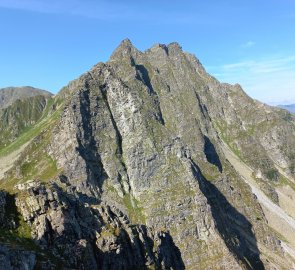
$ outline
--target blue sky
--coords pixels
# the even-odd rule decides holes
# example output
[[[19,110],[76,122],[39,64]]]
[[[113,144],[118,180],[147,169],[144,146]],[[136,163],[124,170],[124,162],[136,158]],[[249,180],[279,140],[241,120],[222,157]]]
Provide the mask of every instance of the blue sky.
[[[175,41],[179,42],[184,50],[194,53],[209,72],[222,82],[239,83],[250,96],[268,103],[288,103],[295,102],[295,0],[243,0],[171,1],[111,0],[112,1],[87,0],[0,0],[0,87],[30,85],[55,92],[100,61],[106,61],[121,40],[128,37],[138,49],[144,50],[156,43],[169,43]]]

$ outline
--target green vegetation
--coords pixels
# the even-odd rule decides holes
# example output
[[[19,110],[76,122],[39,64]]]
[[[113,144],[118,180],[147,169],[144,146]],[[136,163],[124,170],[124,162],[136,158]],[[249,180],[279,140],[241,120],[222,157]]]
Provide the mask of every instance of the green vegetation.
[[[43,96],[37,96],[29,98],[22,100],[16,100],[13,104],[6,108],[0,111],[0,148],[4,147],[11,143],[17,137],[26,132],[38,122],[44,114],[45,107],[48,107],[47,104],[51,99],[47,100],[47,97]]]
[[[290,187],[295,191],[295,183],[291,181],[287,178],[284,176],[280,174],[280,178],[279,178],[278,182],[275,182],[275,186],[286,186],[286,185]]]
[[[111,225],[107,223],[106,224],[105,223],[106,227],[107,228],[103,228],[103,229],[100,233],[102,238],[106,238],[111,236],[115,236],[118,237],[120,235],[121,231],[122,230],[118,227],[109,226]]]
[[[125,206],[127,211],[128,211],[128,215],[130,220],[133,224],[146,224],[146,218],[143,211],[143,207],[141,207],[139,201],[138,201],[130,194],[125,194],[123,198],[123,202]]]
[[[15,140],[11,143],[5,147],[0,150],[0,157],[1,157],[5,156],[18,149],[26,143],[30,141],[38,135],[43,131],[51,127],[58,118],[60,115],[62,106],[61,106],[51,114],[47,115],[44,114],[42,118],[37,124],[32,127],[25,129],[23,133]],[[53,105],[52,100],[48,105],[48,106],[45,110],[48,114]]]
[[[6,196],[6,206],[5,210],[6,220],[7,223],[15,223],[16,228],[9,228],[10,226],[6,225],[0,229],[0,242],[8,244],[14,247],[19,246],[23,247],[30,250],[35,250],[37,247],[33,241],[31,235],[31,230],[28,224],[24,220],[20,213],[19,213],[17,208],[15,204],[15,196],[8,193]]]
[[[41,120],[36,125],[29,129],[21,135],[13,142],[4,148],[0,150],[0,157],[4,157],[13,152],[19,149],[27,143],[31,142],[22,152],[20,157],[16,164],[15,169],[7,172],[5,180],[0,183],[0,187],[10,192],[14,192],[13,187],[17,184],[25,182],[32,179],[37,179],[45,182],[55,177],[59,172],[56,162],[52,157],[47,154],[46,148],[51,138],[51,133],[52,127],[56,125],[63,107],[61,100],[50,99],[45,109]]]
[[[274,169],[272,168],[266,171],[266,177],[271,180],[275,181],[278,180],[279,176],[279,174],[277,170],[278,169]]]

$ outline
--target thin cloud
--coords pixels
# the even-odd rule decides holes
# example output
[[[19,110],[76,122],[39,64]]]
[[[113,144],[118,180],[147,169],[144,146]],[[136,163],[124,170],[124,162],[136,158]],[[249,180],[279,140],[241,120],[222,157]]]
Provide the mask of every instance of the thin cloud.
[[[253,41],[249,41],[244,44],[242,44],[242,48],[250,48],[254,46],[255,46],[256,43]]]
[[[253,97],[268,103],[278,102],[279,103],[284,100],[295,100],[295,55],[281,57],[273,56],[258,60],[248,60],[219,66],[209,67],[208,70],[222,82],[235,83],[241,84],[249,94]]]
[[[270,73],[280,71],[291,70],[295,69],[295,56],[291,55],[293,56],[283,57],[271,58],[260,60],[248,60],[230,64],[226,64],[220,67],[223,72],[225,73],[230,72],[234,72],[249,71],[256,74],[261,73]]]
[[[117,5],[115,6],[109,3],[105,3],[104,1],[90,1],[70,0],[66,0],[60,1],[54,0],[50,1],[46,0],[0,0],[0,7],[4,8],[22,10],[41,13],[54,14],[61,14],[76,15],[95,18],[107,19],[111,19],[116,17],[120,18],[123,16],[129,16],[130,12],[122,5]]]
[[[140,21],[147,22],[154,24],[166,24],[173,25],[177,24],[190,25],[211,25],[216,23],[202,13],[198,14],[187,12],[160,10],[162,9],[154,9],[150,10],[144,8],[140,5],[136,5],[124,2],[114,2],[102,0],[93,1],[89,0],[82,1],[80,0],[65,0],[61,1],[55,0],[0,0],[0,8],[14,9],[50,14],[64,14],[73,16],[77,16],[113,22],[120,21]]]

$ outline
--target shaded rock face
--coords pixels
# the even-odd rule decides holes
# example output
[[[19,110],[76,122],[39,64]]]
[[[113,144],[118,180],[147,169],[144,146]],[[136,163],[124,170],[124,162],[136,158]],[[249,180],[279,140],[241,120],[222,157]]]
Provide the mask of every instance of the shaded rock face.
[[[250,188],[233,168],[222,152],[221,137],[237,151],[243,151],[243,158],[262,170],[263,181],[274,180],[278,172],[275,167],[283,164],[286,173],[293,174],[294,148],[288,147],[294,144],[294,117],[280,110],[274,110],[247,97],[239,87],[221,84],[207,73],[195,57],[183,51],[177,43],[166,45],[156,45],[144,52],[139,51],[126,39],[116,50],[107,63],[100,63],[62,90],[57,97],[64,100],[63,110],[57,122],[34,141],[34,147],[40,149],[55,161],[58,174],[50,183],[44,184],[35,181],[17,186],[16,204],[26,224],[30,226],[32,238],[41,249],[47,250],[65,267],[73,269],[280,269],[282,265],[272,259],[273,253],[284,262],[285,258],[278,239],[269,229],[262,210]],[[33,156],[21,156],[25,160],[35,160]],[[281,119],[279,123],[271,129],[273,122]],[[0,220],[2,215],[0,196]],[[285,128],[286,133],[282,133],[280,128]],[[255,147],[253,156],[250,149]],[[266,117],[270,123],[264,123]],[[263,133],[259,133],[263,125]],[[288,145],[282,143],[283,138]]]
[[[36,255],[33,253],[29,251],[12,249],[8,247],[0,245],[0,268],[3,269],[11,270],[18,269],[22,270],[33,269],[36,263]]]
[[[63,190],[54,183],[48,187],[36,182],[34,187],[23,190],[17,201],[17,205],[25,221],[30,224],[32,232],[32,236],[40,247],[45,250],[51,250],[54,256],[62,260],[64,266],[76,269],[143,269],[149,266],[166,269],[184,269],[184,265],[182,261],[180,251],[175,245],[169,232],[156,232],[143,225],[131,225],[128,217],[119,210],[114,207],[102,204],[98,205],[90,205],[77,199],[74,194],[70,194]]]
[[[8,243],[2,243],[6,230],[11,230],[15,229],[18,225],[18,218],[15,214],[16,209],[15,205],[15,201],[14,197],[9,194],[5,192],[1,191],[0,194],[0,228],[1,232],[0,251],[0,269],[20,269],[22,270],[33,269],[36,264],[36,254],[31,251],[16,247]]]
[[[12,195],[4,191],[0,191],[0,228],[6,230],[12,230],[16,229],[19,225],[20,217],[19,217],[17,208],[15,202],[15,195]]]
[[[6,208],[5,210],[6,204],[6,193],[4,192],[0,192],[0,223],[3,224],[4,224],[5,220]]]

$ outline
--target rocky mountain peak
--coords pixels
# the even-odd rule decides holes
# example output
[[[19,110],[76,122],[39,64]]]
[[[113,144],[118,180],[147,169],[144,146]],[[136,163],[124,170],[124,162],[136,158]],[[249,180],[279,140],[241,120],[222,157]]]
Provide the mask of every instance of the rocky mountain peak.
[[[167,45],[165,44],[158,43],[154,45],[150,48],[145,51],[146,54],[152,54],[160,56],[158,55],[162,53],[164,54],[162,55],[168,56],[179,55],[179,56],[183,54],[182,48],[177,42],[173,42]]]
[[[18,258],[24,258],[19,232],[26,230],[26,237],[32,240],[38,248],[30,249],[31,266],[42,265],[41,269],[63,269],[53,264],[52,255],[65,269],[100,269],[104,270],[153,269],[193,270],[228,269],[292,269],[292,259],[285,254],[295,246],[291,236],[295,230],[294,212],[285,205],[293,205],[295,164],[295,137],[294,116],[283,110],[273,109],[253,100],[245,94],[240,86],[221,83],[209,75],[195,56],[183,51],[178,43],[158,44],[143,52],[136,49],[129,40],[124,40],[115,51],[107,63],[100,63],[67,86],[49,102],[43,100],[19,106],[8,114],[3,114],[3,122],[13,123],[8,135],[6,125],[0,139],[14,136],[13,142],[8,140],[4,148],[0,147],[0,186],[7,191],[0,194],[0,228],[6,232],[10,229],[14,234],[8,240],[19,244],[2,247],[0,240],[0,251],[4,254],[20,254]],[[25,128],[15,134],[13,118],[23,124],[18,108],[27,113]],[[0,262],[0,268],[6,269],[20,259],[11,259],[5,255],[6,260]],[[40,248],[49,252],[49,257],[38,256]],[[12,205],[15,213],[6,213],[7,205]],[[285,250],[282,241],[288,240],[289,249]],[[30,108],[39,108],[35,118]],[[269,211],[276,220],[267,219]],[[14,218],[22,216],[21,222]],[[285,219],[288,224],[281,226]],[[6,160],[14,154],[14,159]],[[9,151],[16,148],[18,152]]]
[[[137,60],[146,56],[153,58],[158,58],[163,59],[169,57],[183,57],[184,53],[181,46],[176,42],[173,42],[167,45],[158,43],[153,46],[149,49],[148,49],[144,52],[139,51],[136,47],[134,47],[132,43],[129,39],[124,39],[120,44],[111,56],[109,62],[122,61],[128,61],[128,59],[132,63]]]
[[[132,42],[128,39],[124,39],[115,50],[111,56],[110,59],[110,61],[115,61],[120,59],[124,59],[132,57],[136,58],[137,56],[141,54],[141,53],[138,49],[133,46]]]
[[[168,55],[168,49],[166,45],[164,44],[156,43],[158,44],[153,45],[152,47],[145,51],[145,53],[155,53],[159,51],[163,52],[166,55]]]
[[[129,38],[125,38],[127,39],[122,40],[119,46],[117,47],[133,47],[133,45],[130,39]]]
[[[169,46],[167,46],[170,54],[178,54],[183,53],[182,47],[178,44],[180,43],[174,42],[171,43],[167,45]]]

